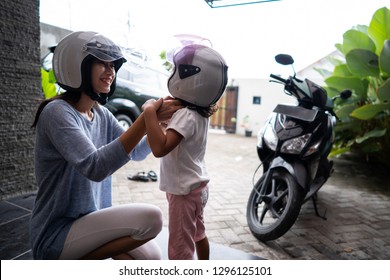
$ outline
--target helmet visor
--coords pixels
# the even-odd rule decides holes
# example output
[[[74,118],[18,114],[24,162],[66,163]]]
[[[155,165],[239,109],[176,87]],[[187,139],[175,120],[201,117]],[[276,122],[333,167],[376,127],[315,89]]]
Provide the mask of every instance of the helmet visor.
[[[124,59],[124,63],[126,61],[123,56],[123,54],[120,47],[116,45],[109,39],[101,35],[98,34],[94,36],[84,45],[83,50],[88,53],[92,55],[98,59],[102,61],[108,62],[115,61],[120,59]]]
[[[179,35],[174,35],[166,52],[166,57],[167,61],[173,64],[174,64],[174,58],[175,54],[179,52],[180,50],[186,46],[191,45],[201,45],[209,47],[212,47],[211,41],[209,39],[201,37],[196,35],[186,34],[177,34]]]

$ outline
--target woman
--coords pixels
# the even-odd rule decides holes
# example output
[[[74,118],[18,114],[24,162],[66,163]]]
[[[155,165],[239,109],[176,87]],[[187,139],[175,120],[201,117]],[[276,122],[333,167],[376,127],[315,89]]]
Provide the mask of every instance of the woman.
[[[126,60],[117,46],[109,39],[95,32],[74,32],[66,37],[57,45],[53,58],[53,69],[57,82],[66,92],[54,98],[45,101],[39,106],[33,126],[36,130],[35,171],[38,188],[37,196],[31,219],[30,232],[34,259],[161,259],[160,250],[152,239],[162,230],[162,217],[161,210],[153,205],[143,204],[135,204],[111,206],[111,175],[130,160],[143,160],[150,152],[145,133],[144,115],[142,114],[127,131],[122,128],[110,112],[103,106],[115,89],[116,73]],[[164,104],[158,112],[158,119],[165,122],[181,106],[171,98],[164,98]]]

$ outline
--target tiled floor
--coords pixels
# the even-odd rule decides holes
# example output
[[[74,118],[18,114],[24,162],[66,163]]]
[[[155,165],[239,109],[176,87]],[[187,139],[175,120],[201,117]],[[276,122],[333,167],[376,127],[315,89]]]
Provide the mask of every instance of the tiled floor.
[[[33,260],[29,244],[28,225],[35,197],[35,193],[23,195],[8,200],[0,201],[0,260]],[[260,258],[232,248],[217,244],[211,242],[211,252],[210,259],[221,260],[225,259],[240,260],[260,259]],[[167,231],[165,227],[156,239],[162,250],[164,259],[167,259]]]
[[[21,259],[25,260],[32,259],[32,256],[29,244],[28,225],[35,197],[35,192],[30,194],[23,195],[4,201],[0,201],[0,259],[4,260],[17,259]]]

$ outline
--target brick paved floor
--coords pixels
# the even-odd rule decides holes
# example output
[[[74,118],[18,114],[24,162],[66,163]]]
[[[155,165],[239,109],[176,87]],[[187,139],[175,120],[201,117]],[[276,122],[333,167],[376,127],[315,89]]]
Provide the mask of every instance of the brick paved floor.
[[[251,190],[253,174],[259,163],[256,151],[256,138],[229,134],[218,134],[210,133],[206,159],[211,178],[210,196],[206,211],[206,224],[208,237],[213,242],[243,251],[265,259],[390,259],[390,197],[389,178],[373,177],[366,167],[349,160],[336,160],[334,173],[318,194],[318,206],[321,213],[326,210],[327,221],[315,216],[311,201],[306,202],[297,221],[287,234],[276,240],[265,243],[257,241],[250,232],[246,222],[246,203]],[[148,202],[158,205],[163,211],[165,219],[165,226],[167,226],[167,205],[164,193],[158,190],[158,182],[135,182],[127,179],[127,175],[142,171],[155,170],[159,175],[159,160],[151,156],[142,162],[131,162],[114,174],[114,205],[129,202]]]
[[[327,259],[331,260],[354,259],[390,259],[390,175],[375,176],[369,165],[357,163],[347,159],[335,161],[335,172],[318,194],[318,206],[321,213],[326,210],[327,221],[316,217],[310,201],[304,205],[297,221],[287,233],[277,240],[265,243],[257,241],[249,231],[246,221],[246,205],[252,184],[252,176],[259,163],[256,152],[256,138],[229,134],[210,134],[206,159],[211,178],[210,197],[206,210],[206,224],[208,236],[213,245],[211,255],[223,259],[246,259],[256,257],[273,260],[284,259]],[[34,194],[27,194],[0,203],[0,259],[32,259],[31,253],[29,249],[27,225],[33,204]],[[114,204],[133,202],[147,202],[155,204],[163,210],[165,227],[167,225],[167,205],[164,193],[158,189],[158,182],[137,182],[128,180],[127,175],[142,171],[154,170],[159,174],[159,160],[150,155],[145,161],[129,163],[113,175]],[[160,238],[167,238],[165,228],[163,234]],[[164,239],[159,243],[164,245]]]

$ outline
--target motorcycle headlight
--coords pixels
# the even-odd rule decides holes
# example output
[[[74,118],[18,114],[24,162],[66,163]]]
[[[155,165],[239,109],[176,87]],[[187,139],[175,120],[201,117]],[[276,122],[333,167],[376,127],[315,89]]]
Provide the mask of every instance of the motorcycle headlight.
[[[272,128],[273,127],[268,126],[265,130],[264,135],[264,141],[269,148],[274,151],[275,151],[277,146],[278,140],[276,134]]]
[[[305,146],[309,140],[312,134],[310,133],[285,141],[282,145],[281,150],[282,153],[295,154],[300,154],[302,150]]]

